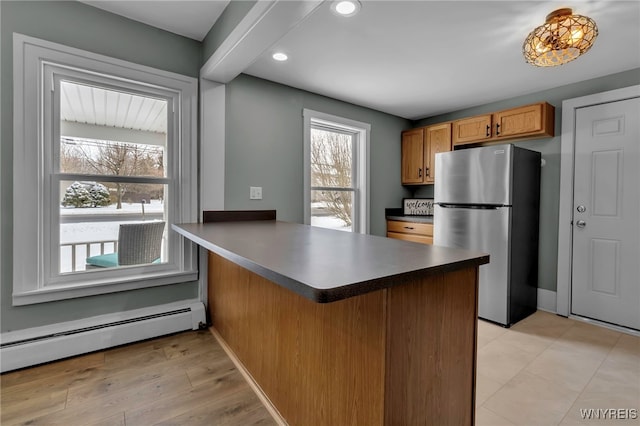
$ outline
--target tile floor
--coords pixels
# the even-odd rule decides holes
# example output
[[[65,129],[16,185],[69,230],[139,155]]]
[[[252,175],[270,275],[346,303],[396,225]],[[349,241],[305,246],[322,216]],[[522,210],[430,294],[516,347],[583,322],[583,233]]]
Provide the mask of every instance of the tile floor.
[[[478,324],[478,364],[476,400],[476,426],[523,425],[598,425],[603,424],[640,425],[640,338],[545,312],[539,311],[508,329],[480,320]],[[600,418],[582,419],[581,409],[613,409],[617,411],[596,411]]]

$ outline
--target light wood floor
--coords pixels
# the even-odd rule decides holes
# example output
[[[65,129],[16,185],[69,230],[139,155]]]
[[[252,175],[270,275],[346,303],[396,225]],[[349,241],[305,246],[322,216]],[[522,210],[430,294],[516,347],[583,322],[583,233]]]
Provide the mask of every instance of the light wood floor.
[[[275,424],[222,349],[208,331],[187,332],[1,375],[1,424],[63,425],[230,425]],[[603,424],[640,425],[640,418],[621,420],[583,420],[579,409],[640,409],[640,338],[542,312],[538,312],[508,330],[479,320],[477,394],[477,425],[596,425]]]
[[[81,426],[98,425],[275,425],[273,420],[257,398],[242,376],[209,331],[192,331],[169,336],[4,374],[0,377],[1,388],[0,425],[5,426],[20,424]]]

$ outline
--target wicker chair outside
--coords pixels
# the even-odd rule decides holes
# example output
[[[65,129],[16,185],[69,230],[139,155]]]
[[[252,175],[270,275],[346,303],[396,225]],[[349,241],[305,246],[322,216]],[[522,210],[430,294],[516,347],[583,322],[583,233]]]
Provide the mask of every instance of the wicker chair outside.
[[[121,224],[119,229],[118,246],[118,265],[130,265],[152,263],[161,256],[161,246],[162,238],[165,226],[165,221],[160,222],[154,222],[130,224]]]

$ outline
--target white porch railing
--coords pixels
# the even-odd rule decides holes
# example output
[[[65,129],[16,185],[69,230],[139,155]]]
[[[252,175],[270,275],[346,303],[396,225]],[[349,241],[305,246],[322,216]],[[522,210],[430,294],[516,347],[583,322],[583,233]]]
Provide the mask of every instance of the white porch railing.
[[[69,272],[82,271],[86,270],[86,266],[85,259],[92,256],[113,253],[117,251],[117,247],[118,239],[114,240],[90,241],[81,242],[65,243],[60,245],[60,270],[62,273]]]

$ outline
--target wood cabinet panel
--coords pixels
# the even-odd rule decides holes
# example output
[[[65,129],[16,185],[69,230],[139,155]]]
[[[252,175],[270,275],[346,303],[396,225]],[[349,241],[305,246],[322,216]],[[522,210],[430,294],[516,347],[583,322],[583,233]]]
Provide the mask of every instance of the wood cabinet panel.
[[[341,425],[345,424],[382,425],[384,413],[385,317],[386,289],[331,303],[314,303],[213,253],[209,253],[209,281],[208,285],[209,309],[213,326],[289,425]]]
[[[315,303],[288,290],[213,253],[209,253],[208,285],[209,311],[217,337],[221,338],[248,376],[287,423],[293,425],[369,425],[376,426],[449,424],[473,426],[475,414],[475,372],[476,364],[478,267],[414,276],[389,288],[327,304]]]
[[[440,152],[444,152],[451,151],[452,147],[452,137],[451,132],[452,124],[450,122],[425,127],[426,151],[424,164],[425,162],[425,183],[435,183],[435,155]]]
[[[433,236],[433,224],[427,223],[411,222],[401,221],[387,220],[387,231],[391,232],[395,232]]]
[[[537,104],[529,105],[498,112],[493,114],[494,128],[495,137],[499,139],[510,139],[518,137],[541,136],[553,136],[553,116],[548,114],[554,109],[548,103],[539,103]]]
[[[451,122],[406,131],[402,133],[402,184],[431,184],[435,183],[435,153],[449,151],[452,149],[451,138]]]
[[[387,237],[426,244],[433,244],[433,224],[428,223],[410,222],[403,221],[387,220]]]
[[[412,284],[389,288],[387,302],[387,335],[388,342],[387,365],[394,367],[387,370],[386,425],[474,425],[474,409],[469,406],[475,399],[475,361],[477,325],[477,287],[472,284],[477,278],[477,268],[457,271],[451,274],[436,276],[426,285]],[[405,404],[408,399],[413,404]]]
[[[402,184],[419,184],[424,182],[423,160],[424,152],[424,129],[420,128],[403,132],[402,135],[401,180]]]
[[[409,234],[394,232],[387,232],[387,237],[402,240],[432,245],[433,243],[433,237],[413,234]]]
[[[468,144],[495,143],[516,139],[530,139],[554,136],[554,123],[555,111],[554,107],[546,102],[542,102],[483,115],[453,121],[452,138],[453,147]]]
[[[491,114],[488,114],[457,120],[453,122],[453,132],[452,139],[453,145],[459,145],[469,143],[476,143],[482,141],[491,139],[492,135],[492,118]]]

